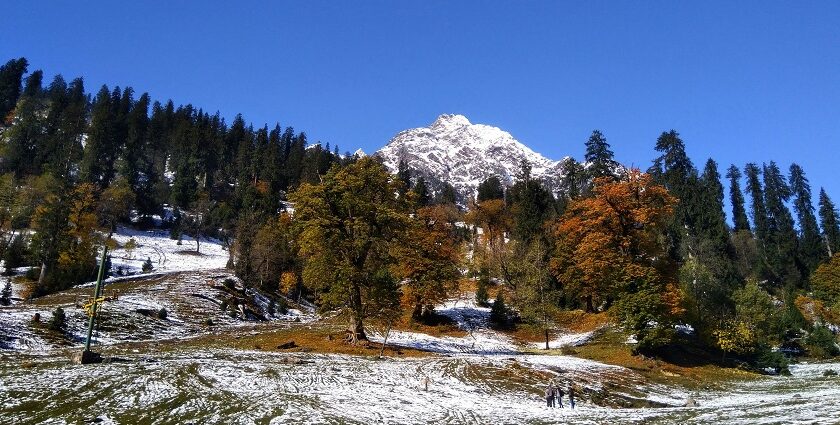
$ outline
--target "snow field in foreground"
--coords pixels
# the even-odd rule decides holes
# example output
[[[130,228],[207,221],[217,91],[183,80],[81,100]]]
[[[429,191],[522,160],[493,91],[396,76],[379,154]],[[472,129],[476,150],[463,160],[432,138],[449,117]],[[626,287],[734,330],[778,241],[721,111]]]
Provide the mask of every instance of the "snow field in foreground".
[[[288,364],[289,355],[244,351],[217,350],[206,352],[168,354],[157,360],[131,355],[126,362],[92,366],[75,366],[55,360],[35,359],[27,369],[16,367],[16,356],[0,356],[0,415],[13,423],[37,423],[51,418],[52,423],[74,423],[99,417],[121,424],[169,420],[177,422],[253,424],[310,423],[633,423],[837,423],[835,405],[840,394],[836,379],[823,378],[822,371],[839,364],[798,365],[792,368],[793,378],[770,378],[733,385],[725,391],[696,393],[700,408],[609,409],[594,406],[581,399],[576,409],[547,409],[540,394],[543,385],[528,368],[514,366],[525,362],[531,367],[562,367],[570,373],[611,373],[617,370],[587,361],[559,356],[528,356],[514,360],[499,356],[466,356],[384,360],[334,355],[295,356],[306,364]],[[422,379],[430,378],[429,392],[422,390]]]

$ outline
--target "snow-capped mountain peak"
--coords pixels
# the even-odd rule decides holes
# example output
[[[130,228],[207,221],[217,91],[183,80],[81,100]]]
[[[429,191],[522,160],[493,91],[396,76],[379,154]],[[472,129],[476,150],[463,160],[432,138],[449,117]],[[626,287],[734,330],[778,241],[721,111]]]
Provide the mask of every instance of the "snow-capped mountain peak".
[[[394,136],[387,145],[375,153],[392,172],[396,172],[400,160],[404,160],[416,175],[420,175],[433,184],[447,182],[453,185],[458,193],[465,199],[473,195],[481,182],[494,175],[498,176],[504,184],[512,184],[521,167],[522,160],[528,160],[532,167],[532,175],[553,185],[562,174],[561,161],[553,161],[537,153],[518,141],[509,133],[497,127],[481,124],[472,124],[465,116],[456,114],[442,114],[428,127],[415,128],[403,131]]]

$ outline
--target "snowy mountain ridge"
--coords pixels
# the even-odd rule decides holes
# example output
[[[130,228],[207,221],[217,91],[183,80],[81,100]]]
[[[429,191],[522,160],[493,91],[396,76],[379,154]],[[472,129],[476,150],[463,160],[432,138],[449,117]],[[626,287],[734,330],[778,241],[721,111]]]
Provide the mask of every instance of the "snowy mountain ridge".
[[[404,160],[415,175],[421,175],[435,187],[444,181],[452,184],[460,196],[465,199],[473,195],[481,182],[494,175],[498,176],[506,186],[512,184],[520,170],[522,160],[528,160],[532,167],[531,175],[547,183],[551,188],[556,189],[560,178],[564,175],[563,162],[551,160],[532,150],[517,140],[509,133],[493,126],[481,124],[472,124],[464,115],[442,114],[430,126],[410,129],[399,132],[381,149],[374,154],[382,159],[391,172],[397,171],[400,160]]]

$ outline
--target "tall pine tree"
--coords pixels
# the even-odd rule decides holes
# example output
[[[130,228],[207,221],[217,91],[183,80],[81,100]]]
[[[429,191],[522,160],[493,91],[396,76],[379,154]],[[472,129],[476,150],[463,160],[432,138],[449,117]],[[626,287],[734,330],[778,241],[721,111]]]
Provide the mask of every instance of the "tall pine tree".
[[[113,99],[107,86],[103,85],[97,95],[92,106],[91,119],[88,135],[80,168],[81,177],[83,181],[96,184],[103,189],[111,179],[109,173],[113,166],[112,148],[116,131],[115,118],[115,110],[116,106],[112,104]]]
[[[790,166],[789,182],[791,191],[794,197],[794,211],[796,212],[799,226],[799,257],[808,274],[812,273],[821,262],[827,259],[826,252],[823,246],[812,201],[810,184],[804,173],[803,169],[795,163]]]
[[[585,144],[586,147],[585,160],[588,164],[586,171],[589,179],[592,180],[602,177],[607,177],[616,178],[616,172],[618,164],[614,159],[614,154],[602,133],[598,130],[594,130]]]
[[[750,194],[751,202],[751,211],[755,235],[762,245],[767,235],[767,211],[764,200],[764,194],[760,178],[761,174],[761,170],[755,163],[748,163],[745,167],[745,175],[747,180],[746,191]]]
[[[823,240],[828,256],[832,256],[840,251],[840,220],[838,220],[838,213],[835,206],[823,188],[821,187],[819,201],[819,214],[821,223]]]
[[[765,242],[765,253],[771,280],[778,285],[801,285],[801,273],[797,264],[797,237],[792,216],[786,205],[792,195],[790,188],[776,163],[772,161],[763,167],[764,197],[768,215],[768,230]]]
[[[654,149],[662,154],[654,160],[654,164],[648,171],[653,177],[655,182],[667,188],[671,195],[677,197],[679,201],[675,208],[672,220],[668,227],[668,251],[673,259],[680,260],[683,256],[682,252],[685,248],[683,239],[687,233],[696,235],[699,210],[699,195],[703,192],[696,169],[686,153],[684,143],[675,130],[661,133],[657,141]]]
[[[24,58],[10,60],[5,64],[0,67],[0,127],[5,124],[10,113],[14,110],[21,93],[22,76],[26,73],[28,65],[28,61]]]
[[[747,216],[744,197],[740,187],[740,180],[742,176],[740,171],[735,165],[731,165],[727,171],[726,177],[729,179],[730,185],[729,191],[730,193],[730,201],[732,205],[733,223],[735,232],[750,230],[750,225]]]
[[[18,178],[28,175],[37,174],[39,165],[36,161],[38,148],[44,144],[43,140],[45,135],[44,92],[42,86],[43,71],[37,70],[30,74],[26,79],[26,83],[22,94],[15,108],[15,116],[14,125],[3,134],[6,141],[3,151],[4,160],[2,165],[4,172],[14,172]]]

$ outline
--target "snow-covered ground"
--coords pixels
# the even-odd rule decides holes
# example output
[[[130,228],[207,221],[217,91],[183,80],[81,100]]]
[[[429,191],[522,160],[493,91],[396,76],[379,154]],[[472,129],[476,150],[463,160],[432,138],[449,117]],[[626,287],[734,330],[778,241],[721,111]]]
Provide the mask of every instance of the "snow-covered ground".
[[[223,280],[236,278],[229,272],[216,270],[173,273],[138,281],[110,282],[103,288],[106,299],[101,308],[101,324],[95,336],[97,344],[110,344],[131,341],[189,338],[229,328],[252,324],[258,321],[309,322],[315,318],[311,311],[289,310],[286,314],[273,310],[267,298],[254,290],[242,291],[241,285],[234,292],[223,289]],[[86,336],[87,316],[81,306],[91,297],[92,287],[80,287],[65,292],[44,297],[34,304],[24,304],[0,308],[0,352],[3,348],[46,354],[54,347],[81,346]],[[48,322],[57,306],[64,308],[67,325],[64,339],[32,323],[33,315],[39,314],[42,322]],[[157,318],[157,311],[166,309],[166,319]],[[227,303],[226,311],[221,308],[223,303]]]
[[[625,423],[795,423],[826,424],[837,423],[836,403],[840,400],[840,379],[821,376],[827,368],[840,369],[840,364],[799,365],[792,368],[792,378],[768,378],[745,384],[735,384],[723,391],[692,394],[701,405],[695,408],[612,409],[592,405],[586,392],[578,393],[577,409],[547,409],[540,394],[544,383],[530,368],[523,368],[521,359],[487,356],[379,360],[339,355],[295,355],[219,350],[206,352],[170,353],[153,360],[141,355],[126,356],[123,362],[78,367],[63,361],[0,354],[0,416],[9,423],[88,423],[99,417],[106,423],[224,423],[228,424],[343,423],[355,424],[474,423],[575,423],[602,424]],[[557,365],[574,372],[599,371],[584,361],[557,357]],[[429,378],[429,391],[423,389],[424,379]],[[610,381],[621,391],[622,381]],[[27,368],[15,366],[25,361]]]
[[[436,308],[436,312],[449,318],[456,322],[461,329],[467,332],[467,336],[459,337],[444,336],[438,337],[418,332],[396,331],[391,331],[388,337],[388,343],[417,349],[445,354],[463,353],[476,354],[513,354],[519,352],[519,347],[509,338],[504,334],[489,329],[489,308],[480,307],[475,304],[474,297],[450,299]],[[381,343],[384,337],[381,333],[373,333],[368,337],[373,341]]]
[[[595,335],[597,331],[588,331],[590,332],[574,333],[564,333],[557,336],[553,339],[549,341],[549,349],[557,349],[565,347],[573,347],[582,345],[590,341]],[[540,342],[534,342],[530,344],[531,347],[541,349],[545,349],[545,341]]]
[[[180,244],[169,237],[169,232],[164,230],[154,230],[142,231],[120,226],[112,238],[119,244],[118,248],[111,252],[112,266],[112,274],[116,274],[117,270],[122,270],[123,274],[137,274],[142,273],[142,265],[148,259],[152,262],[153,272],[168,272],[216,269],[224,268],[229,258],[229,252],[220,241],[208,238],[201,238],[199,245],[199,252],[196,252],[196,244],[194,239],[184,235]],[[135,239],[136,248],[130,251],[125,249],[130,239]]]

